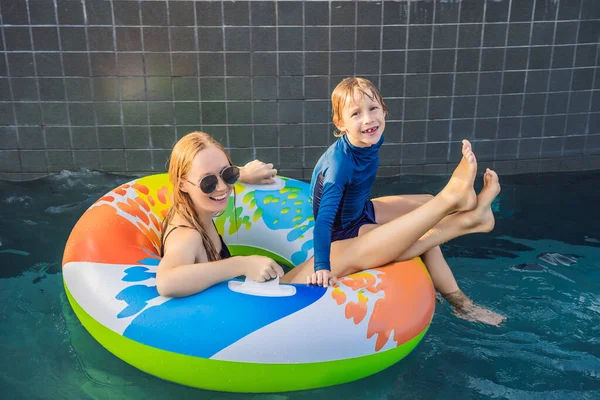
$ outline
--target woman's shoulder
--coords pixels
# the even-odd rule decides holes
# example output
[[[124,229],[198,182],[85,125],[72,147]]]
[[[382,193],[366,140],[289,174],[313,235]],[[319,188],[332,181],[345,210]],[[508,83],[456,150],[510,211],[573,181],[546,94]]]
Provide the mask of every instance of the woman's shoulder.
[[[195,263],[206,259],[206,250],[200,232],[193,228],[168,224],[166,232],[168,236],[163,246],[164,255],[163,256],[163,262],[166,257],[169,261],[168,263],[182,264]]]
[[[165,232],[165,244],[164,242],[165,250],[167,247],[194,246],[203,245],[201,234],[195,228],[190,226],[187,224],[173,224],[171,223],[167,225]]]

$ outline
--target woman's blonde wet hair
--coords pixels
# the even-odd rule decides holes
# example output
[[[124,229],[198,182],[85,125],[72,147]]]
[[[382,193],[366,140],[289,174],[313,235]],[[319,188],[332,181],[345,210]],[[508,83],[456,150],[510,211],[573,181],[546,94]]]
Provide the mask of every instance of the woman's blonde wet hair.
[[[370,80],[358,77],[349,77],[342,80],[333,91],[331,96],[333,117],[332,120],[336,127],[342,118],[342,113],[344,109],[349,103],[353,101],[354,91],[358,90],[365,96],[380,103],[384,114],[387,115],[387,107],[384,102],[380,92]],[[333,134],[337,137],[343,136],[346,133],[336,130]]]
[[[192,201],[188,193],[181,190],[181,186],[191,168],[193,160],[198,153],[204,149],[211,146],[220,149],[225,154],[231,166],[233,165],[227,152],[220,143],[206,133],[196,131],[187,134],[178,141],[173,148],[170,158],[168,172],[169,178],[173,186],[173,204],[163,222],[163,237],[167,230],[168,225],[176,214],[183,218],[189,226],[194,228],[201,234],[203,243],[209,261],[219,260],[220,256],[204,228],[200,223]]]

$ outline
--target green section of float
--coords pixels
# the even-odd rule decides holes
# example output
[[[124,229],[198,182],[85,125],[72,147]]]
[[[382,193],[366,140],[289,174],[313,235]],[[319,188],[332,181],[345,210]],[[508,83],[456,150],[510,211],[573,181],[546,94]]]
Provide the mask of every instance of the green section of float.
[[[410,353],[426,333],[428,327],[413,339],[393,349],[376,354],[338,361],[296,364],[259,364],[214,360],[189,356],[158,349],[135,342],[105,327],[87,314],[75,300],[65,285],[66,294],[75,313],[83,325],[94,338],[109,351],[127,363],[145,372],[163,379],[188,386],[211,390],[234,392],[282,392],[317,388],[350,382],[376,373],[392,365]]]
[[[250,246],[240,245],[236,245],[232,244],[227,246],[233,256],[240,256],[259,255],[268,257],[280,264],[282,264],[289,268],[294,268],[294,265],[288,260],[276,254],[264,249]]]

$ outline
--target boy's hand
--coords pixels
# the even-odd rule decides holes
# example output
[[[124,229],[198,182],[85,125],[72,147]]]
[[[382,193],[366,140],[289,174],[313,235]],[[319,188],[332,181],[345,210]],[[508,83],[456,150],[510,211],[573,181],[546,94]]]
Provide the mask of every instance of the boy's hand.
[[[320,270],[307,277],[307,284],[311,284],[325,287],[332,286],[337,282],[337,278],[331,274],[331,271],[327,270]]]
[[[261,161],[257,160],[253,160],[245,165],[246,166],[240,168],[240,174],[239,181],[244,183],[253,184],[270,184],[275,182],[274,178],[278,171],[273,167],[273,164],[269,163],[267,164]]]

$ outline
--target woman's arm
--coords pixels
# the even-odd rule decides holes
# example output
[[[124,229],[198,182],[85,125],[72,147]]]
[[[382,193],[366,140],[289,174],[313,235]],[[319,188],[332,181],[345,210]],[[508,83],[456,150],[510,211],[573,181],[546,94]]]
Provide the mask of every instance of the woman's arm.
[[[233,257],[221,260],[209,262],[199,233],[191,229],[181,228],[171,234],[168,241],[165,245],[165,253],[158,267],[156,277],[157,289],[160,295],[170,297],[183,297],[198,293],[218,283],[241,275],[245,275],[259,282],[274,278],[278,275],[283,277],[283,269],[274,261],[264,256],[253,256]],[[198,258],[202,262],[195,262]]]
[[[261,161],[257,160],[253,160],[242,167],[240,167],[240,175],[239,182],[243,183],[254,184],[267,184],[274,183],[274,178],[277,173],[277,171],[271,163],[267,164]]]

